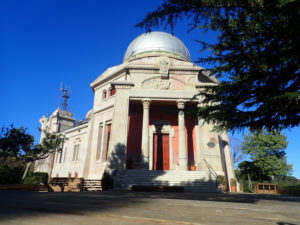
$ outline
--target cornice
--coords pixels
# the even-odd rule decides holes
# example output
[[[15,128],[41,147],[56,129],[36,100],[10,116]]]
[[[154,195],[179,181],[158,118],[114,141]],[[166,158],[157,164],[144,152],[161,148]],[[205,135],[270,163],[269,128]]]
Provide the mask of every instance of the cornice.
[[[110,83],[112,87],[117,89],[124,88],[130,88],[134,86],[134,83],[133,82],[123,81],[114,81],[110,82]]]

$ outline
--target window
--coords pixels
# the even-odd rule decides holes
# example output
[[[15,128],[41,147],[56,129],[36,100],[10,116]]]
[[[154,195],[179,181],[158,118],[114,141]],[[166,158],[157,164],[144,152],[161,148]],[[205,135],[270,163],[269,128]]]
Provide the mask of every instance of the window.
[[[105,99],[107,97],[107,93],[106,90],[104,90],[102,95],[102,99]]]
[[[75,161],[76,160],[77,150],[77,146],[78,145],[74,144],[73,153],[72,161]]]
[[[111,124],[106,124],[105,127],[105,132],[104,141],[105,141],[103,145],[104,147],[103,155],[104,154],[102,158],[104,160],[102,161],[107,161],[108,151],[109,142],[110,138],[111,126]]]
[[[59,151],[59,163],[63,162],[62,161],[63,149],[62,149],[60,153]]]
[[[63,162],[67,161],[66,160],[66,156],[67,148],[65,148],[64,153],[64,158]]]
[[[102,136],[103,128],[103,124],[101,123],[99,127],[98,140],[97,149],[96,156],[96,160],[100,160],[101,151],[102,145]]]
[[[115,87],[114,89],[113,87],[111,90],[111,96],[115,95],[116,91]]]
[[[79,149],[80,145],[78,143],[77,145],[76,158],[76,160],[79,160],[79,156],[78,158],[79,153]]]

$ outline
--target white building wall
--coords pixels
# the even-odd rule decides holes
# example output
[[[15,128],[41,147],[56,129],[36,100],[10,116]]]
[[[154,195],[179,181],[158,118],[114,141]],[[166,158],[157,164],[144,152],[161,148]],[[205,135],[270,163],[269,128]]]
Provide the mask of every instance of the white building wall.
[[[51,176],[54,177],[58,176],[61,177],[68,177],[69,173],[71,173],[71,176],[74,177],[76,172],[78,173],[78,177],[83,177],[84,165],[87,152],[88,136],[88,124],[74,128],[69,130],[64,133],[67,140],[65,141],[62,153],[62,158],[61,163],[59,159],[60,157],[60,153],[56,153],[53,167]],[[79,144],[78,155],[74,154],[76,155],[73,160],[74,150],[74,146]],[[66,148],[68,150],[65,152]]]

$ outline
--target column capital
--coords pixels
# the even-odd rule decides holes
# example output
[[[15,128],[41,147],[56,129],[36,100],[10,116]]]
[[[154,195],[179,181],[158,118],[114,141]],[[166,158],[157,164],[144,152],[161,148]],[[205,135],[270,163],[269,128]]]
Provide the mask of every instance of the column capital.
[[[144,109],[148,109],[150,106],[150,102],[152,101],[148,98],[143,98],[142,101],[143,107]]]
[[[177,103],[177,107],[179,110],[183,110],[185,107],[185,101],[183,99],[179,99],[176,103]]]

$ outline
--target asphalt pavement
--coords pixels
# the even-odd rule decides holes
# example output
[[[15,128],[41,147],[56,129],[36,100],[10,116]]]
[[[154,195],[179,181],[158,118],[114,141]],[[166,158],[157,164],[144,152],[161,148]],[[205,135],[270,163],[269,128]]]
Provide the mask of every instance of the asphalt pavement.
[[[217,224],[266,225],[270,224],[285,225],[289,225],[300,224],[300,197],[272,195],[238,194],[209,193],[172,193],[142,192],[113,191],[93,192],[67,193],[57,193],[22,191],[0,191],[0,224],[15,225],[67,225],[120,224],[124,225],[147,224],[205,224],[213,225]]]

